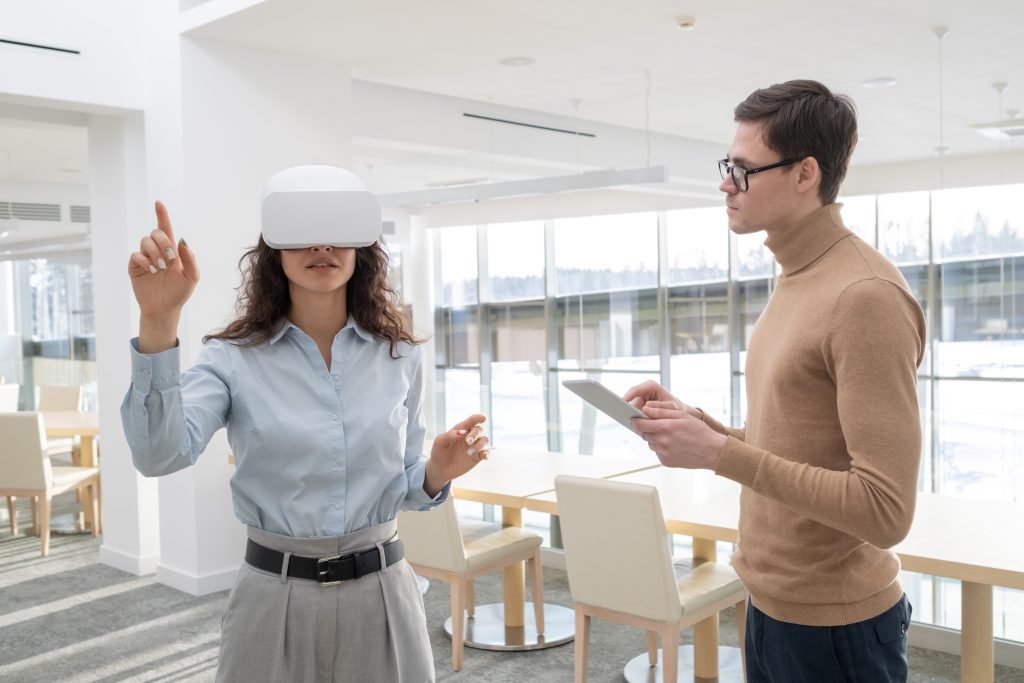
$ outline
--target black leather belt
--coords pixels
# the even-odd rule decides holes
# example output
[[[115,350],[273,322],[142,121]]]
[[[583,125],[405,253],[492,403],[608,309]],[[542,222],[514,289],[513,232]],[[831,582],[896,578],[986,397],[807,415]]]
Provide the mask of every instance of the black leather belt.
[[[353,579],[381,570],[380,551],[375,547],[360,552],[322,557],[314,557],[291,555],[288,564],[288,577],[315,580],[321,585],[333,585],[349,579]],[[263,546],[249,539],[247,544],[245,556],[245,561],[253,567],[280,575],[284,559],[284,553]],[[391,565],[404,558],[404,547],[400,539],[396,538],[383,544],[386,567]]]

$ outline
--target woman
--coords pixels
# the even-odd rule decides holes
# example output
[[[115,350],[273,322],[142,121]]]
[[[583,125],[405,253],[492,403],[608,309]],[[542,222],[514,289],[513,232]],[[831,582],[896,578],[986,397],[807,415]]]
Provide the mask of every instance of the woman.
[[[231,482],[235,515],[248,526],[248,548],[223,619],[218,681],[434,681],[433,664],[419,589],[396,538],[396,512],[432,506],[446,499],[450,480],[465,473],[486,457],[481,415],[473,415],[434,440],[429,460],[421,457],[424,434],[421,412],[422,370],[418,343],[395,304],[387,278],[387,257],[380,243],[354,250],[321,246],[277,251],[260,242],[244,256],[237,319],[220,332],[207,337],[194,367],[179,375],[176,332],[181,311],[199,279],[195,256],[184,241],[176,242],[166,207],[156,202],[157,227],[130,257],[129,274],[141,312],[139,339],[132,342],[133,382],[122,406],[122,418],[137,470],[148,476],[160,476],[193,464],[217,429],[225,426],[238,466]]]

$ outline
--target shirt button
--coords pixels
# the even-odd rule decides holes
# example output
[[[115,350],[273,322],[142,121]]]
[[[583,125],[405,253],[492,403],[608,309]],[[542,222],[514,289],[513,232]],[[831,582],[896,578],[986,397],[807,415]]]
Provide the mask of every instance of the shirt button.
[[[333,380],[336,382],[340,381],[341,379],[340,375],[336,374],[332,375]]]
[[[329,418],[333,421],[337,421],[338,419],[338,415],[336,414],[332,414]]]
[[[334,503],[333,506],[334,509],[340,509],[341,507],[341,503]]]

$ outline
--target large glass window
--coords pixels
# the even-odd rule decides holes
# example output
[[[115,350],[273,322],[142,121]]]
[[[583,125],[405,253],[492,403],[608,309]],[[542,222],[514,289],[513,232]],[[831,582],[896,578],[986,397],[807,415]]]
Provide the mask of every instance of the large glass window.
[[[83,408],[89,410],[96,409],[97,391],[95,357],[95,326],[92,269],[88,263],[64,259],[33,259],[13,262],[13,282],[17,334],[3,343],[7,353],[2,373],[6,381],[22,384],[20,408],[33,410],[36,404],[35,387],[41,385],[60,384],[81,385],[83,389]]]
[[[728,231],[726,213],[718,208],[568,219],[438,230],[436,257],[442,294],[437,315],[439,398],[445,412],[472,413],[487,404],[495,444],[541,450],[552,444],[566,452],[621,455],[647,452],[641,440],[561,387],[562,379],[592,377],[619,393],[648,379],[670,384],[672,392],[734,426],[743,425],[747,410],[743,369],[752,332],[773,291],[777,268],[763,233],[735,236]],[[1018,201],[1024,185],[843,198],[842,217],[851,230],[895,263],[928,316],[928,341],[919,374],[922,441],[921,491],[1013,501],[1024,500],[1024,270],[1024,205]],[[915,620],[957,628],[960,623],[959,583],[906,572],[902,580],[915,605]],[[1024,591],[994,589],[997,636],[1024,641]],[[546,244],[553,245],[553,262],[545,262]],[[476,234],[485,235],[485,248],[478,250]],[[477,251],[488,260],[478,272]]]
[[[487,264],[489,280],[489,301],[503,301],[542,298],[545,292],[544,285],[545,257],[543,221],[524,222],[490,225],[486,227],[487,250]]]
[[[558,369],[591,369],[611,371],[644,371],[657,373],[659,364],[657,293],[655,289],[625,290],[593,294],[561,297],[557,300],[558,344]]]
[[[557,288],[559,294],[580,293],[657,286],[658,247],[657,242],[657,213],[644,213],[564,219],[554,221],[555,257]]]
[[[503,303],[488,306],[492,344],[490,432],[495,446],[513,446],[547,451],[548,443],[545,396],[546,336],[544,302]]]

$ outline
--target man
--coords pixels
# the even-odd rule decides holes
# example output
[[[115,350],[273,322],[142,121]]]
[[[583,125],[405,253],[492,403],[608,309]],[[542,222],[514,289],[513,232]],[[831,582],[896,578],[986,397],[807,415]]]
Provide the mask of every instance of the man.
[[[746,671],[750,682],[906,681],[906,634],[911,608],[898,580],[899,560],[890,549],[908,533],[914,513],[921,443],[916,371],[925,350],[924,315],[899,270],[843,226],[836,197],[857,139],[854,104],[817,82],[800,80],[756,90],[734,110],[738,125],[727,159],[719,161],[730,229],[740,235],[763,230],[782,274],[750,337],[746,368],[748,411],[745,429],[730,428],[678,400],[653,381],[634,387],[624,396],[652,419],[633,422],[666,467],[706,468],[742,484],[739,544],[732,563],[750,592],[745,643]]]

